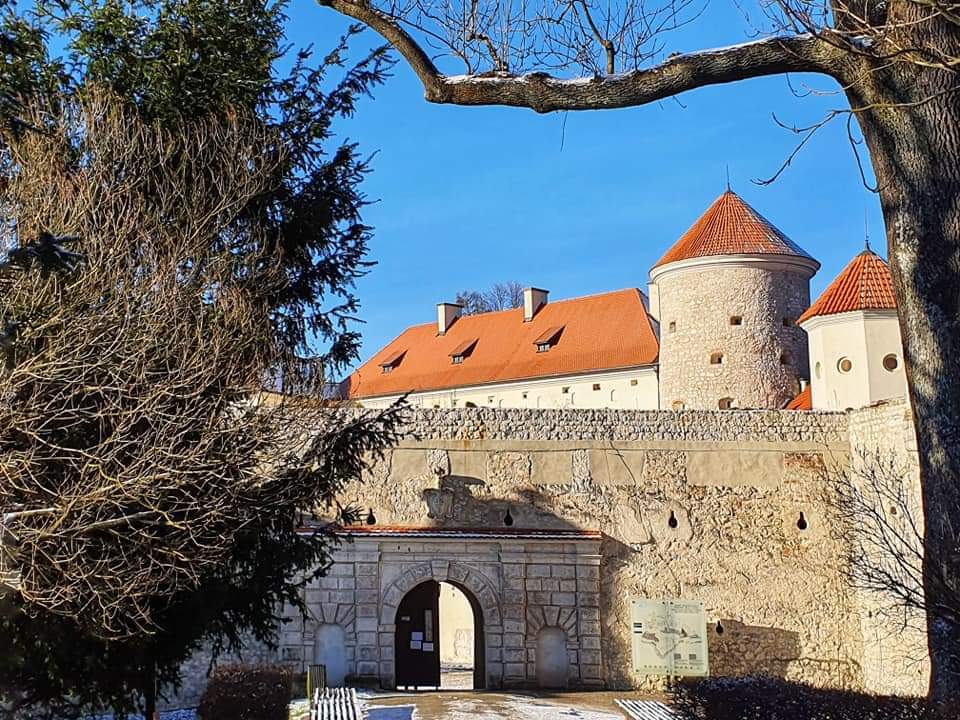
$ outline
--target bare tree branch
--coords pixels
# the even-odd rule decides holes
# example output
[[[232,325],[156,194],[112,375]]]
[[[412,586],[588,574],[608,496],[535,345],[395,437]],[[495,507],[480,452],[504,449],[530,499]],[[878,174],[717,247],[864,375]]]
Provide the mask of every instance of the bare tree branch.
[[[819,38],[811,35],[768,38],[736,46],[675,56],[652,68],[615,75],[571,80],[562,79],[543,73],[516,75],[502,72],[469,76],[446,76],[441,73],[414,39],[396,20],[368,4],[343,0],[321,0],[324,4],[368,24],[390,41],[411,65],[424,86],[426,100],[437,103],[467,105],[501,105],[530,108],[542,113],[561,110],[610,109],[646,104],[696,88],[763,76],[795,72],[836,73],[842,54]]]

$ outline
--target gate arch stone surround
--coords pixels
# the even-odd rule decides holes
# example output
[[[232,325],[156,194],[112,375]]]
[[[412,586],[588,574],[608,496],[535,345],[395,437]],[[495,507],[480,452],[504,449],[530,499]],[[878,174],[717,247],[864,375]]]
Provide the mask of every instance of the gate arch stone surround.
[[[407,569],[395,580],[382,589],[379,632],[380,651],[382,656],[387,648],[394,649],[397,611],[404,596],[415,587],[427,581],[448,582],[464,590],[479,604],[483,619],[485,666],[487,670],[486,687],[499,687],[502,682],[501,651],[503,636],[502,615],[500,607],[501,595],[499,584],[491,581],[476,565],[448,559],[440,559],[423,562]],[[395,668],[390,661],[381,661],[380,668],[380,683],[387,687],[395,687]]]
[[[306,665],[313,661],[313,638],[317,620],[336,621],[347,626],[348,679],[376,683],[385,688],[395,688],[395,644],[397,608],[405,595],[416,586],[428,580],[453,583],[472,597],[482,614],[485,687],[491,688],[536,686],[536,633],[547,624],[563,628],[567,635],[570,686],[602,686],[599,599],[600,533],[592,531],[558,530],[419,528],[406,526],[351,528],[343,533],[349,538],[334,550],[330,573],[307,588],[305,598],[311,622],[282,632],[281,651],[285,660]]]
[[[500,591],[478,568],[456,561],[442,559],[422,563],[403,572],[401,577],[387,585],[382,592],[381,609],[381,624],[389,625],[394,623],[397,607],[404,596],[413,588],[426,581],[448,582],[469,590],[480,605],[483,613],[485,625],[501,626]]]

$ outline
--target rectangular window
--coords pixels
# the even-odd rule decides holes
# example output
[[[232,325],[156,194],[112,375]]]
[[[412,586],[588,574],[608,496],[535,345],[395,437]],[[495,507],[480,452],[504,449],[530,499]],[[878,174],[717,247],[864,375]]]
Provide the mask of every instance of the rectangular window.
[[[569,394],[570,389],[569,386],[563,386],[561,390],[562,394]]]
[[[676,330],[676,323],[675,321],[671,321],[668,325],[668,331],[673,334]]]
[[[549,351],[550,347],[551,347],[550,343],[539,343],[537,346],[537,352],[540,353]]]
[[[598,391],[601,389],[599,383],[594,383],[592,386],[593,391]]]
[[[630,385],[633,386],[637,386],[638,384],[638,380],[636,379],[631,379],[630,381]]]
[[[454,355],[452,359],[453,364],[462,364],[464,360],[464,356],[462,355]]]

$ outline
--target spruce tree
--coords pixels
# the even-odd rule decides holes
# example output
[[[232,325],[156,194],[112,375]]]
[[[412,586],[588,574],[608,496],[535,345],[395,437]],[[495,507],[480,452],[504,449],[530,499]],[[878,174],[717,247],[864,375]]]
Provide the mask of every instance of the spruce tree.
[[[0,510],[3,514],[0,575],[14,586],[0,593],[0,704],[61,718],[97,709],[153,712],[157,698],[178,684],[180,663],[201,645],[236,650],[245,638],[275,641],[277,607],[299,603],[302,584],[328,563],[329,536],[302,530],[300,511],[336,504],[336,491],[392,439],[397,411],[357,417],[322,409],[324,384],[357,356],[355,280],[370,268],[360,183],[370,168],[355,144],[336,142],[332,125],[354,113],[358,99],[383,80],[390,64],[382,49],[348,65],[348,37],[319,61],[303,48],[288,73],[277,70],[285,51],[283,3],[196,0],[135,3],[102,0],[40,2],[23,12],[7,9],[0,31],[0,206],[7,257],[0,265],[0,342],[5,356],[0,379]],[[50,52],[50,39],[66,47],[59,59]]]

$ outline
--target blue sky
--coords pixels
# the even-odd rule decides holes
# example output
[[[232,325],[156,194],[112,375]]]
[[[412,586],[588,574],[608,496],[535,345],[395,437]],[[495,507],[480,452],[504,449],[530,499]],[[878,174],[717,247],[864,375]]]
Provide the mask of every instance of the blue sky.
[[[365,220],[376,228],[370,254],[379,264],[359,283],[364,360],[409,325],[434,320],[436,302],[452,299],[460,288],[483,289],[498,281],[514,280],[548,289],[556,299],[628,287],[646,288],[649,269],[724,189],[728,165],[733,189],[823,264],[811,287],[814,299],[863,246],[865,212],[874,244],[885,255],[879,199],[864,188],[847,137],[845,117],[822,129],[775,184],[760,187],[751,180],[771,176],[794,148],[799,138],[778,126],[772,116],[799,126],[815,122],[846,101],[831,80],[809,76],[775,77],[698,90],[671,101],[634,109],[541,115],[522,109],[443,107],[427,103],[413,73],[400,61],[391,79],[338,130],[370,152],[377,152],[364,192],[378,202],[367,209]],[[670,37],[667,51],[685,51],[749,41],[751,28],[733,3],[717,2],[695,24]],[[289,40],[325,51],[347,26],[344,18],[310,0],[294,0],[290,9]],[[364,43],[379,40],[370,30]],[[818,94],[797,97],[813,88]]]

